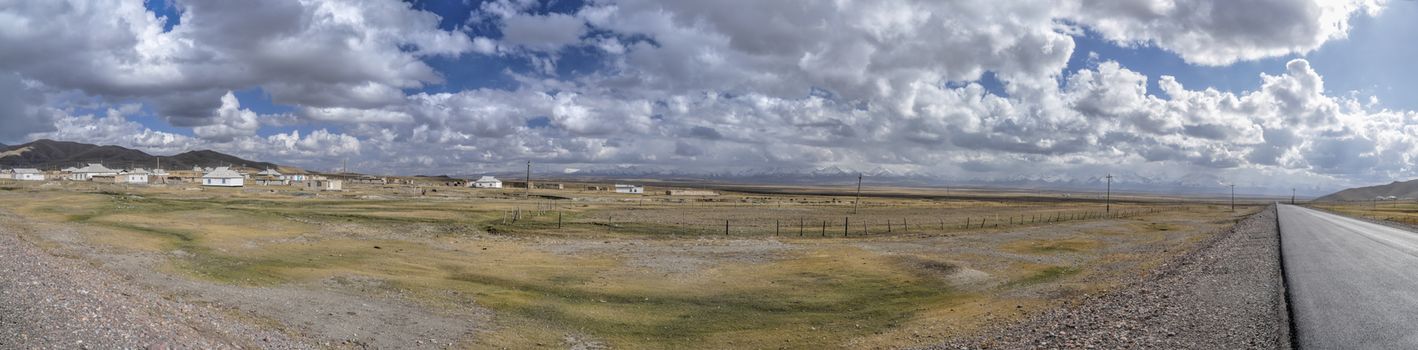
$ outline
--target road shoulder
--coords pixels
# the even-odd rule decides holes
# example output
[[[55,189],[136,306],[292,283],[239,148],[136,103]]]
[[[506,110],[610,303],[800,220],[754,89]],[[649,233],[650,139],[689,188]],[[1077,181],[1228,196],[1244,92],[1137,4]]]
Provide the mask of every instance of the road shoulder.
[[[1241,220],[1230,229],[1217,234],[1153,272],[1140,281],[1100,295],[1035,316],[1024,322],[988,330],[974,338],[957,340],[932,347],[938,349],[998,348],[1005,349],[1066,348],[1280,349],[1290,349],[1291,339],[1281,261],[1276,207],[1272,206]]]

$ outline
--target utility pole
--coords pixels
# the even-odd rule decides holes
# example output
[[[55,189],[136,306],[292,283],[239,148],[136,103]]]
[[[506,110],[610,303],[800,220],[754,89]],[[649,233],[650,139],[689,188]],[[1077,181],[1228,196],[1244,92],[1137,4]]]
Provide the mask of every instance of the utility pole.
[[[858,207],[860,200],[861,189],[863,176],[859,172],[858,180],[858,184],[856,194],[856,198],[854,202],[853,210],[853,214],[857,213]]]
[[[532,184],[530,180],[530,175],[531,161],[528,159],[527,163],[525,183],[526,187],[526,191],[525,193],[527,197],[530,197],[530,191],[532,187]],[[727,223],[726,226],[727,228]]]
[[[1107,181],[1105,196],[1105,213],[1110,213],[1110,204],[1111,180],[1113,177],[1110,173],[1105,177]]]
[[[1231,192],[1231,204],[1230,202],[1231,207],[1231,211],[1234,212],[1235,210],[1235,184],[1230,184]]]

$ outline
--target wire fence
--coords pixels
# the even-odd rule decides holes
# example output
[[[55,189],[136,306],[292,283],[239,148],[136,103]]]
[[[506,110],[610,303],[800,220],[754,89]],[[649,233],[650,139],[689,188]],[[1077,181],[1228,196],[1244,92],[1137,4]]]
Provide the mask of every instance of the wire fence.
[[[507,210],[499,223],[505,229],[559,229],[591,227],[611,232],[668,235],[713,236],[846,237],[917,234],[946,234],[969,231],[1046,225],[1094,220],[1123,219],[1174,211],[1227,211],[1229,207],[1210,205],[1130,205],[1109,208],[1067,209],[1041,205],[987,208],[965,208],[949,211],[914,208],[899,210],[869,210],[867,206],[855,212],[792,209],[723,210],[723,206],[703,209],[722,209],[717,211],[689,210],[694,208],[660,208],[636,210],[627,208],[575,211],[559,203],[546,203],[524,210],[518,207]]]

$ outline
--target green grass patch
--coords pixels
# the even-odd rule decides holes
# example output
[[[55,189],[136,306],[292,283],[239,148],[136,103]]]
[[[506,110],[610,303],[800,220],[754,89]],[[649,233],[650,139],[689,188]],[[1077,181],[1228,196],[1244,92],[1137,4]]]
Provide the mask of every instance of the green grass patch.
[[[1011,281],[1007,285],[1011,287],[1018,287],[1056,281],[1066,277],[1078,274],[1081,270],[1077,268],[1071,267],[1052,266],[1015,280]]]
[[[610,341],[612,346],[631,348],[703,348],[707,341],[720,341],[744,334],[758,334],[774,340],[795,339],[794,347],[838,347],[843,340],[887,329],[909,320],[919,311],[932,305],[937,305],[959,296],[946,285],[927,281],[904,283],[897,279],[870,274],[848,272],[831,274],[807,272],[782,276],[774,280],[776,287],[748,289],[732,288],[683,294],[648,291],[605,291],[555,278],[548,281],[517,280],[460,270],[449,274],[448,280],[459,282],[452,287],[469,290],[480,304],[498,311],[551,324],[559,328],[582,331]],[[754,340],[749,337],[736,344],[753,347]]]

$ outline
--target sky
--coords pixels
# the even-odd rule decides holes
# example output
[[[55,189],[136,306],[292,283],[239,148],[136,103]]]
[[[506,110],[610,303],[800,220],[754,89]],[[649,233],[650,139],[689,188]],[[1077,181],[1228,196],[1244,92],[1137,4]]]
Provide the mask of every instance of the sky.
[[[568,172],[626,168],[706,174],[808,171],[825,168],[921,176],[950,181],[1093,179],[1112,172],[1120,182],[1187,182],[1219,188],[1232,182],[1252,192],[1319,193],[1344,187],[1411,179],[1418,161],[1418,70],[1418,2],[1373,0],[1176,0],[944,1],[696,0],[480,1],[311,0],[0,0],[0,143],[15,144],[42,138],[126,146],[164,155],[202,148],[324,171],[346,162],[356,171],[392,174],[476,174],[517,169],[531,159],[542,171]]]

